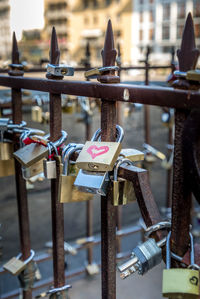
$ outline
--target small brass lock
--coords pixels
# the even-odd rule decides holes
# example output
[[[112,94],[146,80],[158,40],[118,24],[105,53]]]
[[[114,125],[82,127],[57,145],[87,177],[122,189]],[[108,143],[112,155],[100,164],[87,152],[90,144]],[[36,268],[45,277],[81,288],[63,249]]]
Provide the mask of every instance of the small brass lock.
[[[76,202],[89,200],[93,198],[93,195],[89,194],[85,192],[81,192],[78,188],[74,186],[74,182],[76,178],[78,171],[75,164],[70,165],[70,157],[74,152],[82,149],[84,145],[78,144],[77,145],[69,147],[68,147],[67,151],[64,151],[64,154],[62,158],[63,166],[63,173],[61,176],[61,189],[60,202],[63,203]]]
[[[77,167],[83,170],[99,172],[108,171],[112,171],[114,167],[114,165],[120,153],[121,149],[121,142],[123,138],[124,134],[123,130],[120,126],[116,125],[117,133],[117,142],[102,142],[96,141],[100,137],[101,131],[102,130],[97,130],[93,136],[91,141],[87,141],[82,150],[76,162]]]
[[[27,264],[32,261],[33,257],[34,259],[35,252],[32,250],[31,250],[29,258],[24,261],[22,261],[20,260],[21,254],[20,254],[16,257],[11,258],[10,260],[3,265],[3,268],[9,272],[13,275],[18,275],[25,269]]]
[[[171,233],[170,231],[167,237],[166,248],[166,269],[163,270],[163,279],[162,292],[164,297],[176,298],[185,299],[199,298],[200,293],[199,290],[199,271],[195,270],[196,266],[194,260],[194,250],[193,237],[190,232],[191,246],[191,250],[190,255],[191,265],[186,269],[180,268],[176,268],[170,269],[171,265],[170,239]]]
[[[131,161],[128,159],[125,158],[118,161],[114,169],[113,184],[113,191],[112,204],[115,206],[121,205],[125,205],[131,202],[137,201],[136,200],[136,198],[132,182],[126,180],[121,178],[117,179],[119,178],[117,176],[119,167],[123,164],[133,165],[132,161]]]
[[[11,160],[0,160],[0,177],[4,177],[13,175],[15,174],[14,159],[9,159]]]

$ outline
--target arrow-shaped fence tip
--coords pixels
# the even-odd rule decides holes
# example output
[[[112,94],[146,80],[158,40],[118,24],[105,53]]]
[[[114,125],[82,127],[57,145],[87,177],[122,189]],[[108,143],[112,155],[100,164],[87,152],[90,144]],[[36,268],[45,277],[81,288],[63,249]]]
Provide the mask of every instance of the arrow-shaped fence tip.
[[[110,66],[115,64],[115,60],[117,52],[116,51],[114,47],[114,38],[112,26],[111,20],[109,19],[108,21],[106,33],[104,45],[104,47],[102,51],[103,65],[104,66]]]
[[[49,53],[50,59],[50,63],[55,65],[59,64],[60,52],[58,46],[57,36],[55,27],[53,26],[52,30],[51,39],[50,54]]]
[[[12,63],[15,64],[19,64],[19,54],[17,41],[15,32],[13,32],[12,43]]]

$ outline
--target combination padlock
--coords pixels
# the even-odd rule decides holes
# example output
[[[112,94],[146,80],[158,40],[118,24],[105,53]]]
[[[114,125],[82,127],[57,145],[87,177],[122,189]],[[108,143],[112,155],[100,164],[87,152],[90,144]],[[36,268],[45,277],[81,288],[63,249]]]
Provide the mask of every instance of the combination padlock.
[[[126,158],[119,160],[116,164],[114,169],[113,182],[112,180],[113,186],[113,191],[112,204],[115,206],[129,204],[127,203],[133,202],[137,199],[136,198],[132,182],[126,180],[121,178],[118,178],[118,170],[120,166],[124,164],[133,165],[133,163],[128,159],[124,159]]]
[[[112,171],[114,167],[114,165],[121,151],[121,143],[123,139],[124,135],[124,131],[123,130],[120,126],[116,125],[117,137],[117,141],[115,142],[105,142],[97,141],[100,137],[101,133],[100,129],[96,131],[91,140],[92,141],[87,141],[82,150],[76,162],[77,167],[82,170],[98,172]]]
[[[190,234],[191,245],[190,252],[190,259],[191,263],[188,268],[170,268],[171,266],[170,240],[171,232],[168,233],[166,244],[166,269],[163,270],[163,276],[162,293],[164,297],[176,298],[185,299],[199,298],[199,266],[195,265],[194,256],[194,250],[193,237],[191,233]],[[194,269],[198,267],[198,271]]]

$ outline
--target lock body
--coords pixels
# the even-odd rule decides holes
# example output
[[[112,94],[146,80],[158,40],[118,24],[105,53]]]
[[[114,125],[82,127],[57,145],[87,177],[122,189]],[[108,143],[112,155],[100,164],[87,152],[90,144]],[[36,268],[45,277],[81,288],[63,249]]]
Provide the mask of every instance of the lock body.
[[[114,206],[125,205],[132,202],[136,201],[136,198],[132,182],[126,180],[119,177],[117,181],[113,181],[113,194],[112,203]]]
[[[109,182],[109,177],[107,172],[88,172],[81,169],[78,174],[74,183],[74,184],[80,191],[106,196]]]
[[[48,148],[42,145],[36,143],[32,143],[21,148],[15,152],[14,151],[13,155],[23,166],[28,167],[34,164],[48,155]]]
[[[37,162],[29,167],[22,167],[22,174],[24,179],[27,180],[28,180],[33,177],[41,173],[43,173],[43,160],[41,160]]]
[[[129,148],[126,148],[121,150],[120,155],[121,156],[124,158],[126,158],[133,162],[143,161],[144,159],[144,153],[138,150]]]
[[[77,202],[90,200],[91,199],[93,198],[93,195],[85,192],[81,192],[78,188],[73,185],[76,178],[77,177],[71,176],[69,176],[61,175],[61,189],[60,202],[63,203]]]
[[[8,142],[0,142],[0,160],[8,160],[12,159],[13,155],[13,144]]]
[[[44,159],[43,162],[43,166],[44,174],[45,178],[50,179],[55,179],[56,177],[56,161],[54,160],[50,160]]]
[[[186,299],[199,298],[199,271],[190,269],[183,269],[175,268],[177,269],[171,268],[173,269],[164,269],[163,274],[163,279],[162,292],[164,297],[177,298],[182,298]]]
[[[42,108],[39,106],[33,106],[31,111],[31,115],[32,121],[40,123],[42,123],[43,118],[42,117]]]
[[[13,275],[17,275],[19,274],[25,269],[26,265],[25,263],[24,263],[20,260],[15,257],[14,257],[10,259],[7,263],[3,265],[3,268],[9,272]]]
[[[114,167],[114,165],[120,153],[121,149],[121,143],[117,142],[103,142],[87,141],[82,150],[76,162],[77,167],[84,170],[93,171],[112,171]]]
[[[0,177],[4,177],[14,175],[15,173],[14,163],[14,159],[9,159],[11,160],[0,160]]]

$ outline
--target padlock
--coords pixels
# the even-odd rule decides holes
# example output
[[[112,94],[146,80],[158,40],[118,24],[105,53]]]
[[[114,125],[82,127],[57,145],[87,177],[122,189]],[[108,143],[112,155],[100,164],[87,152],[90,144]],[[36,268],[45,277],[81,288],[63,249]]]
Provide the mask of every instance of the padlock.
[[[38,175],[39,174],[43,173],[43,160],[44,159],[40,160],[29,167],[26,167],[22,166],[22,175],[25,180],[28,180]]]
[[[5,161],[3,160],[8,160],[12,159],[13,150],[13,146],[12,141],[4,138],[4,133],[8,130],[9,118],[1,118],[0,121],[0,132],[1,136],[0,141],[0,160]]]
[[[187,72],[183,72],[178,70],[174,71],[174,73],[175,77],[180,78],[186,78],[187,80],[200,82],[200,70],[196,69],[194,70],[190,70]]]
[[[199,271],[194,269],[196,268],[194,258],[194,250],[193,237],[191,233],[190,234],[191,245],[190,252],[190,258],[191,264],[187,269],[183,268],[170,268],[171,266],[170,240],[171,232],[168,233],[166,244],[166,269],[163,270],[163,276],[162,293],[164,297],[177,298],[184,298],[186,299],[199,298]]]
[[[32,107],[31,111],[31,115],[32,121],[40,123],[42,123],[42,100],[40,96],[38,95],[37,94],[34,98],[34,101],[35,99],[37,105]]]
[[[95,263],[91,263],[93,264],[88,264],[86,267],[86,271],[88,275],[93,276],[91,275],[95,275],[99,273],[99,268],[97,264]]]
[[[82,170],[79,170],[78,174],[75,180],[74,184],[80,191],[85,192],[106,196],[110,179],[109,177],[109,173],[107,172],[91,172],[87,171],[80,169]]]
[[[120,276],[123,279],[138,271],[138,274],[143,275],[146,273],[155,266],[159,264],[162,260],[162,251],[160,247],[164,245],[166,240],[167,239],[162,239],[162,240],[156,243],[154,239],[150,238],[150,239],[134,248],[131,257],[132,258],[118,267],[118,268],[121,273]]]
[[[23,165],[23,166],[28,167],[32,165],[40,160],[44,158],[48,155],[48,147],[41,144],[36,143],[32,143],[30,144],[25,146],[21,148],[12,155]],[[53,143],[56,147],[59,146],[64,143],[67,138],[67,133],[64,131],[62,131],[62,135],[60,139]],[[30,137],[33,138],[35,137]]]
[[[63,159],[62,158],[63,166],[63,173],[61,176],[61,189],[60,202],[63,203],[76,202],[89,200],[93,198],[93,195],[85,192],[81,192],[78,188],[74,186],[74,182],[76,178],[78,171],[75,163],[71,165],[70,161],[70,157],[74,152],[82,149],[84,145],[78,144],[76,146],[72,146],[68,148],[68,150],[64,152]]]
[[[16,257],[11,258],[7,263],[3,265],[3,268],[7,271],[11,273],[13,275],[18,275],[25,269],[27,264],[32,260],[35,254],[36,253],[32,250],[31,249],[31,253],[29,258],[24,261],[22,261],[20,260],[21,254],[20,254]]]
[[[128,159],[124,159],[126,158],[119,160],[116,164],[114,169],[113,182],[112,180],[113,186],[113,191],[112,204],[115,206],[121,205],[125,205],[131,202],[137,201],[136,200],[136,198],[132,182],[126,180],[121,178],[118,179],[117,174],[118,176],[118,171],[119,167],[123,164],[133,165],[133,163]]]
[[[54,147],[55,152],[58,156],[57,149],[57,148],[53,146],[53,144],[54,143],[51,142],[47,143],[47,145],[49,151],[49,155],[48,159],[44,159],[43,161],[43,165],[44,173],[45,178],[50,179],[55,179],[56,177],[56,161],[51,157],[52,153],[52,147]]]
[[[123,130],[120,126],[116,125],[117,137],[117,141],[115,142],[100,142],[96,141],[100,137],[101,131],[102,130],[97,130],[90,141],[87,141],[82,150],[76,162],[77,167],[83,170],[85,170],[97,172],[108,171],[112,171],[114,167],[114,165],[120,153],[121,149],[121,143],[123,139],[124,134]]]
[[[0,177],[4,177],[13,175],[15,174],[14,159],[9,159],[11,160],[0,160]]]
[[[120,153],[119,158],[121,157],[126,158],[133,162],[137,162],[145,160],[144,159],[144,153],[138,150],[129,148],[125,148],[127,149],[122,149]]]

